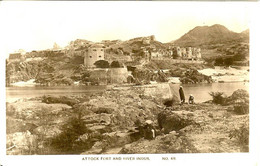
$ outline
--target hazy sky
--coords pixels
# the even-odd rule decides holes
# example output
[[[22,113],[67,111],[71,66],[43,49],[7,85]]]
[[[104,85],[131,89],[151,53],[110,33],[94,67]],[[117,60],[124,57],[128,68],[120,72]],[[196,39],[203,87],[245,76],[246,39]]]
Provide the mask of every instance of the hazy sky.
[[[26,51],[46,49],[53,47],[54,42],[61,46],[66,46],[68,42],[79,38],[97,42],[106,39],[111,40],[116,39],[127,40],[132,38],[141,36],[154,35],[158,41],[167,42],[177,39],[196,26],[200,26],[217,24],[221,24],[225,26],[229,29],[236,32],[240,32],[248,28],[248,24],[250,20],[249,13],[250,12],[249,3],[242,3],[218,2],[210,3],[186,2],[182,3],[172,2],[56,2],[14,2],[0,2],[1,39],[4,39],[4,50],[10,52],[20,49],[25,49]]]

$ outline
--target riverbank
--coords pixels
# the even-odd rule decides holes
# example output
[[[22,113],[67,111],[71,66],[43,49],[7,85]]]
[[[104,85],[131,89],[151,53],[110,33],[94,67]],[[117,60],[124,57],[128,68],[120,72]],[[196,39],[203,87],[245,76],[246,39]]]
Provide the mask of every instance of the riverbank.
[[[79,85],[79,86],[47,86],[25,87],[6,87],[6,102],[13,102],[21,98],[25,98],[29,99],[30,98],[39,97],[45,95],[59,96],[60,95],[83,95],[81,94],[91,95],[92,93],[101,92],[110,89],[115,86],[110,85],[108,86],[84,86]],[[193,84],[181,84],[184,88],[185,96],[187,100],[191,93],[195,98],[195,102],[198,103],[204,102],[212,99],[208,92],[212,92],[210,91],[217,92],[223,92],[227,95],[231,95],[235,90],[239,89],[243,89],[249,92],[249,82],[234,82],[230,83],[215,83],[207,84],[209,83]],[[180,84],[174,84],[170,83],[171,90],[178,94],[178,91]],[[126,87],[130,87],[135,85],[125,85]],[[155,85],[159,85],[156,83],[149,86]]]
[[[215,67],[215,69],[211,68],[204,68],[202,69],[198,68],[194,69],[178,68],[170,70],[161,70],[162,72],[157,73],[151,76],[151,71],[146,70],[144,71],[140,70],[140,71],[134,73],[135,77],[130,77],[137,80],[138,84],[152,84],[157,83],[156,79],[160,81],[166,82],[174,84],[190,84],[207,83],[218,82],[222,83],[235,82],[249,82],[249,67],[239,68],[233,68],[231,67],[227,68]],[[35,82],[35,79],[31,79],[27,81],[21,81],[10,83],[10,87],[28,87],[41,86],[40,84]],[[86,85],[79,81],[71,82],[70,86],[79,86]],[[66,84],[55,84],[54,86],[69,86]],[[133,82],[129,81],[128,84],[126,81],[124,84],[132,85],[134,81]],[[160,76],[160,79],[156,78]],[[99,84],[98,82],[95,84]],[[88,83],[91,84],[91,82]],[[103,81],[106,82],[108,81]]]
[[[207,68],[208,69],[197,70],[201,73],[208,76],[211,76],[214,82],[249,82],[249,67],[246,68],[246,67],[239,69],[233,68],[231,67],[227,68],[215,67],[215,69]]]
[[[236,101],[248,102],[245,100],[240,100],[247,97],[244,90],[242,95],[236,94],[237,97],[230,98],[225,106],[214,104],[213,102],[190,105],[185,104],[180,106],[175,93],[171,92],[172,95],[160,96],[156,96],[156,94],[162,95],[166,93],[160,93],[161,89],[167,90],[167,86],[163,84],[161,88],[153,87],[134,87],[112,88],[104,92],[88,95],[44,96],[28,99],[22,99],[13,103],[7,103],[7,154],[93,154],[136,153],[193,153],[244,152],[248,151],[248,143],[242,144],[239,140],[239,134],[234,133],[248,123],[248,112],[241,115],[237,113],[235,105]],[[144,127],[146,126],[148,121],[154,128],[156,134],[156,138],[151,138]]]

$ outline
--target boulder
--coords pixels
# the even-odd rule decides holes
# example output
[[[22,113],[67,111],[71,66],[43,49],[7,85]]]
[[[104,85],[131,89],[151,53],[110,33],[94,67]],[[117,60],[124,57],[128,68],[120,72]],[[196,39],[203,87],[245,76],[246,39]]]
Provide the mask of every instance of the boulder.
[[[148,85],[141,86],[137,86],[137,88],[141,88],[143,90],[143,94],[146,96],[149,96],[154,98],[158,100],[163,102],[164,103],[166,101],[170,101],[168,100],[175,102],[179,102],[179,100],[177,96],[172,90],[170,87],[169,83],[162,83],[158,84]]]
[[[249,103],[249,94],[246,90],[240,89],[236,90],[235,93],[234,91],[232,95],[227,98],[227,104],[238,104],[245,103]]]
[[[160,128],[163,129],[164,129],[164,133],[168,133],[174,130],[177,131],[185,127],[194,123],[194,121],[191,115],[191,113],[183,114],[183,112],[177,111],[176,112],[170,111],[163,111],[158,114],[158,123]]]
[[[80,102],[76,99],[65,96],[56,97],[54,96],[43,96],[42,101],[44,103],[50,104],[57,103],[66,104],[70,106],[72,106]]]

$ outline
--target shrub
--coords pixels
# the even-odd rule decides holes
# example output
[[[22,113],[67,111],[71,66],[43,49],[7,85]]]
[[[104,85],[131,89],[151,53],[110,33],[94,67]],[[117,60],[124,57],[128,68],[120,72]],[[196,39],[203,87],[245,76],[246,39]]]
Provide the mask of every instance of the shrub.
[[[110,65],[111,68],[119,68],[124,67],[117,61],[113,61]]]
[[[79,139],[80,136],[86,133],[90,133],[90,132],[85,125],[84,121],[78,118],[71,118],[67,123],[62,126],[62,132],[58,135],[50,140],[50,146],[56,150],[59,154],[74,154],[82,152],[87,149],[91,148],[93,145],[93,141],[89,141],[88,139],[84,140]]]
[[[214,65],[223,65],[224,63],[224,61],[222,57],[217,57],[219,58],[216,58]]]
[[[212,102],[216,104],[219,104],[224,105],[226,100],[226,97],[225,97],[223,92],[210,92],[209,94],[212,96],[213,100]]]
[[[100,61],[97,61],[93,64],[98,68],[109,68],[109,62],[104,60],[98,60]]]

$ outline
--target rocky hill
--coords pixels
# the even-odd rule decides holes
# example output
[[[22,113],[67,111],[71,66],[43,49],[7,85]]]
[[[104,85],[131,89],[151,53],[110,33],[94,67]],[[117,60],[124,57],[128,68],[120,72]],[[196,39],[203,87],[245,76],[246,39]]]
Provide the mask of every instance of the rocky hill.
[[[120,49],[124,51],[122,52],[135,53],[141,50],[142,47],[147,47],[159,49],[165,49],[166,47],[166,45],[156,40],[154,36],[152,35],[153,36],[143,37],[139,37],[135,38],[125,41],[118,43],[116,43],[110,46],[110,48],[117,49],[119,48]]]
[[[244,31],[240,33],[238,33],[231,31],[224,26],[219,24],[214,24],[216,25],[208,26],[198,26],[191,30],[187,33],[178,39],[173,42],[175,45],[184,46],[199,46],[204,45],[225,43],[235,41],[244,41],[248,42],[249,38],[249,30]]]

